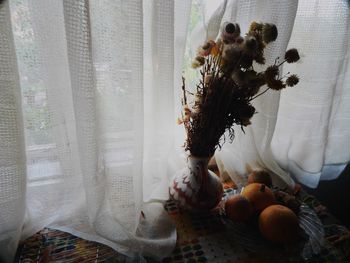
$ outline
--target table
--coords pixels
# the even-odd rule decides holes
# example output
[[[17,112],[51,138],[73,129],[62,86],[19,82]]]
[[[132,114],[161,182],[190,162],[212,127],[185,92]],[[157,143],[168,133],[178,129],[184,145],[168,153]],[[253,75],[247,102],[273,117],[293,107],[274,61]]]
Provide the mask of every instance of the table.
[[[287,247],[274,245],[267,243],[263,249],[250,249],[246,247],[242,239],[231,231],[219,209],[203,214],[190,214],[180,210],[174,202],[169,200],[165,204],[165,208],[176,224],[178,237],[176,246],[172,254],[168,257],[163,259],[163,262],[185,262],[189,263],[202,262],[323,262],[350,262],[350,232],[343,226],[312,196],[301,190],[296,196],[315,211],[321,220],[324,227],[326,242],[320,253],[305,261],[300,255],[301,246]],[[17,253],[16,262],[49,262],[53,261],[66,262],[124,262],[125,258],[107,246],[79,238],[68,233],[52,229],[46,228],[20,243]],[[229,194],[233,190],[230,185],[225,185],[225,194]],[[150,262],[155,262],[151,259],[146,259]]]

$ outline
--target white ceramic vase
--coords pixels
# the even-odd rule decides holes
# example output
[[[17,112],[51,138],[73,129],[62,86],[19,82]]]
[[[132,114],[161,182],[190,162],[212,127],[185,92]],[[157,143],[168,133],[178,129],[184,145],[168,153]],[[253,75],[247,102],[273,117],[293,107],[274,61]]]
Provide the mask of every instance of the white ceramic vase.
[[[208,169],[208,165],[210,158],[202,158],[191,156],[189,156],[187,160],[187,167],[177,172],[171,182],[169,189],[170,198],[178,203],[179,207],[193,212],[206,211],[210,210],[216,207],[221,200],[223,192],[223,187],[219,177],[214,173]]]

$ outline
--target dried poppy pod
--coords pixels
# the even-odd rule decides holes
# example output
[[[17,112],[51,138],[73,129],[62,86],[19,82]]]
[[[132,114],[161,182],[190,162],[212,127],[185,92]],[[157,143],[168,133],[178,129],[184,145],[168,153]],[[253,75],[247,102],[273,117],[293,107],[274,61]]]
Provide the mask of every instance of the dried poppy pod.
[[[239,24],[227,22],[223,24],[222,29],[221,37],[222,41],[226,44],[234,43],[236,39],[240,36],[240,32],[241,33]]]

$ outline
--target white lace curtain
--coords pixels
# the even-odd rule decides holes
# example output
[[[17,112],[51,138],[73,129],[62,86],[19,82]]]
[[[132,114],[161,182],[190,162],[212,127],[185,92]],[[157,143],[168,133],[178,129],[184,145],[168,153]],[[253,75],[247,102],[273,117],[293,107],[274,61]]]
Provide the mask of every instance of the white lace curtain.
[[[170,252],[176,242],[176,231],[165,213],[159,200],[167,199],[167,184],[172,173],[183,165],[182,150],[183,130],[174,123],[179,113],[181,70],[192,1],[136,0],[125,1],[49,0],[9,0],[0,5],[0,242],[0,259],[10,261],[15,252],[18,240],[25,238],[46,226],[68,231],[84,238],[104,243],[126,255],[137,258],[147,254],[159,258]],[[302,55],[301,63],[284,68],[300,75],[301,81],[298,87],[278,93],[270,93],[254,102],[259,112],[244,135],[237,133],[235,142],[216,154],[221,169],[225,169],[236,182],[241,182],[246,166],[266,166],[280,176],[284,182],[292,184],[288,171],[304,183],[317,184],[322,171],[339,164],[345,164],[350,158],[349,95],[349,7],[347,1],[257,1],[232,1],[223,1],[217,12],[209,12],[216,9],[203,9],[204,25],[210,23],[210,33],[217,34],[218,25],[227,20],[238,21],[244,33],[252,20],[276,23],[280,33],[277,41],[267,49],[268,63],[282,55],[288,46],[298,48]],[[210,7],[210,1],[204,1],[203,6]],[[145,217],[140,216],[142,210]]]

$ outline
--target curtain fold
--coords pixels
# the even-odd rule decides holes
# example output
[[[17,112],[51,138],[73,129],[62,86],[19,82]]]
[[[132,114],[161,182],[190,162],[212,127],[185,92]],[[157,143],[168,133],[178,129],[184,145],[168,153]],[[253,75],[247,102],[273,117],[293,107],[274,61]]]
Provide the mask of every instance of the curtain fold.
[[[95,80],[93,66],[89,1],[75,1],[65,0],[63,3],[63,12],[65,36],[66,37],[67,61],[70,79],[71,109],[70,115],[72,122],[66,126],[73,128],[74,143],[77,158],[73,165],[77,166],[76,170],[80,176],[83,175],[82,182],[87,205],[87,213],[90,223],[93,223],[96,219],[99,208],[102,204],[104,197],[103,190],[106,186],[103,180],[103,171],[98,171],[98,142],[98,121],[97,102],[95,88]]]
[[[190,15],[191,5],[191,1],[168,1],[159,0],[144,2],[144,74],[144,136],[145,140],[144,144],[143,159],[144,176],[143,180],[144,200],[166,200],[168,197],[168,184],[175,171],[185,163],[181,157],[183,141],[183,137],[181,134],[181,128],[176,123],[176,117],[181,110],[180,93],[181,80],[183,59],[187,33],[187,27]]]
[[[175,121],[168,116],[175,116],[174,109],[174,60],[176,55],[182,56],[175,51],[176,45],[174,41],[175,35],[174,21],[175,23],[174,1],[158,1],[152,1],[144,2],[144,22],[147,26],[144,32],[144,37],[145,43],[144,48],[145,68],[144,85],[145,89],[144,134],[145,141],[144,148],[144,166],[145,172],[143,181],[144,183],[144,196],[145,200],[150,200],[161,196],[165,200],[168,194],[167,190],[168,180],[166,175],[167,171],[167,160],[171,151],[174,141],[174,129]]]
[[[235,130],[235,138],[232,144],[226,143],[221,150],[216,152],[216,158],[222,173],[227,174],[233,179],[238,186],[245,186],[247,173],[252,169],[259,167],[263,167],[267,168],[274,174],[273,178],[274,184],[288,186],[292,187],[294,183],[288,173],[280,168],[273,157],[271,149],[271,143],[273,136],[279,107],[280,93],[271,91],[253,101],[253,105],[258,113],[252,119],[252,124],[245,128],[245,133],[237,126]],[[223,16],[222,21],[234,21],[240,23],[242,34],[246,33],[249,26],[252,21],[259,21],[277,24],[279,34],[276,41],[268,45],[265,52],[266,61],[266,65],[273,64],[276,57],[282,57],[287,48],[288,43],[291,36],[298,5],[298,1],[228,1],[226,11]]]
[[[314,1],[299,1],[299,4],[291,38],[288,48],[297,47],[301,54],[301,61],[295,64],[285,65],[284,72],[294,72],[300,76],[300,82],[296,88],[288,89],[282,92],[276,127],[271,145],[275,158],[282,167],[292,173],[298,181],[315,189],[321,179],[333,179],[337,177],[350,159],[350,130],[349,125],[350,111],[349,100],[350,96],[349,50],[350,28],[350,20],[349,3],[345,1]]]
[[[16,57],[8,2],[0,4],[0,94],[0,175],[0,261],[14,256],[23,223],[25,211],[26,179],[25,180],[26,166],[26,162],[22,113],[21,97]]]
[[[42,228],[57,221],[71,217],[84,201],[85,197],[83,191],[76,191],[82,186],[82,175],[77,141],[76,122],[73,105],[71,79],[69,65],[66,33],[65,29],[64,10],[62,2],[52,1],[19,1],[11,7],[18,12],[24,10],[26,15],[15,20],[17,24],[27,24],[30,34],[24,38],[20,33],[25,34],[24,29],[18,29],[16,39],[17,53],[22,92],[24,100],[24,111],[28,168],[27,179],[28,183],[26,201],[26,219],[22,235],[26,238]],[[33,127],[38,127],[34,134]]]

